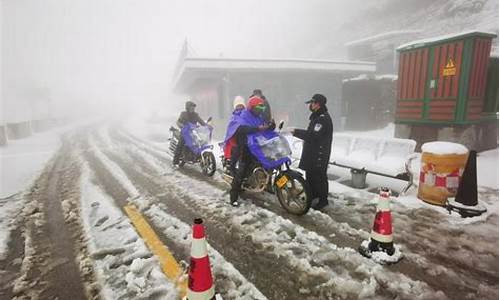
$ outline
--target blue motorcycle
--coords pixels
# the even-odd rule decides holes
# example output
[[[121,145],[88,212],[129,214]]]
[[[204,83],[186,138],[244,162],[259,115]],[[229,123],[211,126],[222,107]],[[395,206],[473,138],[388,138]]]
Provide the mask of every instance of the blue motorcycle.
[[[179,167],[183,167],[186,163],[191,164],[200,164],[203,174],[207,176],[213,176],[216,170],[216,160],[213,151],[213,146],[211,143],[213,129],[210,125],[200,126],[190,123],[188,123],[180,130],[174,127],[169,128],[172,134],[170,140],[170,144],[169,148],[173,156],[179,143],[181,135],[184,141],[184,145],[179,158]],[[207,124],[210,120],[210,117],[207,122]]]
[[[297,215],[303,215],[307,213],[310,208],[312,200],[309,187],[301,173],[290,168],[291,162],[291,150],[287,139],[279,133],[272,130],[269,130],[248,135],[248,147],[252,156],[252,161],[251,170],[243,181],[242,189],[248,191],[258,193],[265,191],[276,195],[282,207],[290,213]],[[226,183],[231,184],[233,177],[229,169],[229,161],[223,157],[221,157],[224,170],[222,177]],[[283,128],[283,123],[280,123],[279,129]]]

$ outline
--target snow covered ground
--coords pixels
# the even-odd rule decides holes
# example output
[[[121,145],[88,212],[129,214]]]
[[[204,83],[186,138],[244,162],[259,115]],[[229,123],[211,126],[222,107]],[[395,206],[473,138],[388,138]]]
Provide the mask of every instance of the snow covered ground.
[[[448,250],[459,261],[471,266],[483,264],[487,261],[479,257],[470,261],[470,254],[449,245],[469,244],[467,239],[471,238],[479,249],[491,249],[491,237],[497,240],[498,236],[498,206],[498,182],[491,178],[498,178],[498,149],[478,154],[479,201],[488,208],[488,212],[480,217],[463,219],[456,213],[450,213],[445,209],[425,203],[416,197],[417,191],[414,187],[405,196],[393,197],[393,212],[396,219],[394,224],[397,229],[396,240],[402,243],[402,251],[411,264],[420,265],[431,276],[445,272],[463,280],[465,279],[448,266],[435,265],[426,255],[416,253],[411,249],[419,241],[412,238],[414,228],[418,228],[418,235],[431,239],[419,242],[433,251],[438,251],[432,243],[444,248],[453,247]],[[368,187],[364,189],[355,189],[344,183],[350,179],[349,170],[337,167],[331,167],[328,172],[340,178],[330,181],[330,191],[333,195],[331,202],[331,208],[326,211],[328,215],[334,214],[337,222],[344,222],[348,232],[366,240],[370,233],[356,227],[370,223],[370,212],[377,199],[377,195],[372,190],[381,186],[387,186],[396,191],[401,191],[407,182],[369,174],[367,178]],[[273,216],[275,222],[267,225],[258,223],[257,216],[251,215],[254,208],[248,209],[244,203],[245,214],[240,216],[241,220],[232,220],[241,226],[247,223],[254,224],[255,228],[249,228],[247,232],[252,232],[252,239],[267,243],[281,255],[286,255],[286,235],[271,236],[269,232],[280,231],[281,221]],[[126,129],[136,136],[151,143],[159,153],[168,153],[168,135],[165,130],[166,125],[141,123],[140,127],[127,124]],[[189,186],[191,198],[200,190],[200,199],[196,207],[201,212],[212,204],[207,199],[211,198],[208,187],[203,187],[204,184],[193,185],[177,176],[179,182],[176,186]],[[391,125],[386,128],[371,132],[353,132],[350,134],[384,137],[392,137],[395,126]],[[322,240],[322,236],[315,238],[313,233],[307,233],[308,239],[300,247],[304,249],[315,244],[314,239]],[[464,232],[460,239],[443,238],[458,229]],[[308,214],[319,220],[325,219],[325,213],[312,211]],[[224,209],[218,204],[214,204],[214,210],[221,210],[221,218],[228,219]],[[346,295],[359,288],[355,286],[343,286]],[[415,159],[412,170],[418,175],[420,161]],[[351,255],[343,252],[340,248],[330,249],[330,253],[338,252],[345,257]],[[361,291],[367,295],[374,295],[368,284]],[[311,274],[312,270],[306,265],[301,265],[304,273]],[[443,294],[435,293],[433,298],[447,298]],[[484,293],[493,292],[490,288],[482,287]],[[341,277],[342,282],[350,282],[349,277]],[[358,261],[361,266],[367,267],[366,261]],[[317,250],[311,250],[310,255],[315,257]],[[268,212],[259,212],[260,219]],[[356,261],[357,257],[353,252],[351,260]],[[299,238],[300,234],[295,228],[295,237]],[[437,234],[442,238],[430,238]],[[336,282],[334,287],[338,288],[340,282]],[[405,290],[402,286],[393,288]],[[480,237],[472,238],[480,232]],[[318,269],[319,274],[328,274],[323,272]],[[333,224],[330,220],[324,224]],[[410,294],[416,291],[404,291]],[[421,291],[429,289],[421,287]],[[215,198],[221,198],[214,193]],[[323,258],[316,258],[321,262]],[[294,156],[301,154],[295,152]],[[411,215],[421,216],[416,218]],[[336,279],[341,275],[336,274]]]
[[[8,249],[7,248],[13,223],[19,214],[24,204],[23,197],[17,194],[25,190],[41,172],[49,159],[51,158],[60,146],[60,135],[68,129],[54,129],[43,133],[39,133],[25,139],[15,140],[9,141],[9,145],[5,147],[0,147],[0,258],[4,257]]]
[[[405,187],[405,182],[384,177],[367,175],[368,188],[356,189],[349,186],[350,173],[347,169],[336,167],[328,169],[336,179],[330,181],[330,206],[322,211],[311,210],[305,216],[297,217],[286,213],[271,194],[245,195],[241,207],[235,208],[228,205],[227,187],[218,173],[209,178],[202,176],[198,167],[187,166],[180,170],[173,170],[168,149],[169,123],[136,119],[126,123],[118,122],[101,123],[70,133],[61,149],[71,158],[68,164],[79,170],[74,210],[64,204],[66,214],[82,222],[82,241],[86,246],[86,251],[79,254],[80,265],[92,267],[102,299],[176,299],[176,287],[162,273],[158,258],[151,253],[123,211],[123,205],[135,205],[181,264],[189,258],[191,225],[194,217],[203,217],[206,225],[210,259],[216,287],[227,299],[385,299],[398,297],[406,299],[454,299],[463,292],[466,297],[492,299],[498,296],[498,270],[495,265],[498,261],[498,183],[480,181],[479,199],[488,209],[488,213],[480,217],[465,219],[454,213],[449,214],[445,209],[427,204],[417,199],[415,187],[404,196],[394,197],[392,206],[395,243],[405,259],[394,266],[382,266],[360,255],[356,248],[369,238],[377,196],[372,190],[380,186],[387,186],[397,191]],[[498,149],[478,155],[478,174],[493,171],[498,179]],[[14,202],[1,199],[0,211],[16,216],[16,209],[4,204]],[[390,127],[364,134],[386,137],[394,130]],[[60,181],[64,184],[65,176],[61,175]],[[216,154],[220,153],[214,140]]]
[[[443,208],[431,205],[417,198],[417,188],[420,169],[420,153],[417,153],[417,158],[412,161],[411,169],[414,175],[414,186],[404,195],[394,198],[398,205],[405,209],[413,209],[422,208],[431,210],[448,217],[450,224],[467,224],[484,221],[492,215],[498,215],[498,202],[488,196],[493,193],[498,200],[499,172],[499,148],[479,153],[477,159],[477,172],[478,186],[479,194],[478,199],[479,203],[487,208],[487,213],[477,217],[464,219],[456,212],[450,212]],[[350,181],[351,175],[348,169],[330,165],[328,173],[339,177],[330,181],[330,192],[336,199],[354,199],[359,198],[374,199],[373,190],[384,185],[395,191],[402,191],[406,185],[405,181],[385,177],[372,174],[368,174],[366,179],[367,187],[363,189],[356,189],[342,183]],[[128,130],[137,136],[153,142],[159,148],[168,151],[168,136],[166,132],[167,124],[149,124],[138,119],[127,124]],[[346,134],[385,138],[391,138],[394,134],[395,126],[391,123],[387,127],[377,130],[361,132],[342,132]],[[291,147],[295,158],[300,157],[301,145],[291,138]],[[218,141],[213,141],[216,159],[222,154],[218,146]]]
[[[8,146],[0,147],[0,259],[6,254],[8,244],[13,223],[19,214],[24,204],[24,199],[21,194],[25,191],[40,174],[47,163],[60,147],[62,135],[77,127],[89,122],[88,120],[83,122],[78,122],[39,133],[35,133],[28,138],[16,140],[10,140]]]
[[[478,186],[494,189],[498,189],[499,183],[499,154],[498,149],[478,153],[477,160],[477,168]],[[150,141],[160,148],[168,151],[169,124],[165,123],[149,124],[138,119],[135,119],[127,124],[127,129],[135,135]],[[350,170],[334,166],[330,166],[329,172],[341,178],[331,182],[330,191],[336,194],[347,193],[350,191],[356,192],[360,191],[338,183],[350,179]],[[368,190],[375,187],[387,186],[393,190],[400,191],[405,187],[406,182],[376,175],[368,174],[367,178]],[[384,128],[371,131],[346,131],[341,134],[350,134],[360,136],[366,136],[384,138],[392,138],[394,135],[395,125],[392,123]],[[405,203],[420,203],[424,206],[428,205],[416,198],[416,189],[414,188],[409,191],[405,198]],[[417,158],[413,160],[411,168],[413,172],[415,180],[418,180],[418,176],[420,171],[420,153],[417,153]],[[301,145],[292,139],[291,145],[294,158],[300,157]],[[221,141],[213,140],[215,156],[218,159],[222,152],[217,144]]]
[[[14,140],[10,140],[8,146],[4,147],[0,147],[0,198],[5,198],[21,191],[27,187],[37,176],[50,158],[56,151],[60,145],[60,135],[68,129],[54,129],[49,131],[35,134],[25,139]]]
[[[177,291],[173,284],[163,274],[157,257],[152,254],[138,234],[130,221],[106,194],[97,186],[91,183],[89,169],[85,166],[81,181],[81,210],[90,256],[89,260],[93,263],[98,282],[102,285],[101,295],[106,299],[131,298],[150,299],[178,299]]]

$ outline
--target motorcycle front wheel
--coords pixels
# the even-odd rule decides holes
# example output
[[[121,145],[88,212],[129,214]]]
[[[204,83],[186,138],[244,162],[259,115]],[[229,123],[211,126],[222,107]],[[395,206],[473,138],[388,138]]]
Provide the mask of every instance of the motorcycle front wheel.
[[[214,154],[211,152],[203,152],[202,155],[201,166],[203,174],[210,177],[213,176],[216,170],[216,162]]]
[[[282,175],[275,181],[275,188],[276,194],[280,203],[285,210],[292,214],[299,215],[303,215],[307,213],[311,206],[312,198],[311,200],[310,194],[309,187],[304,179],[300,174],[296,173],[287,173]],[[284,175],[287,179],[282,179]]]

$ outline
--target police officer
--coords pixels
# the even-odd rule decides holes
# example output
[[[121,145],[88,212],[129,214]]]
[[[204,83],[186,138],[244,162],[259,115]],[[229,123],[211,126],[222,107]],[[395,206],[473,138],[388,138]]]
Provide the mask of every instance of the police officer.
[[[329,204],[327,198],[329,189],[328,185],[327,170],[330,156],[333,132],[333,128],[332,121],[327,109],[326,104],[327,100],[325,96],[321,94],[316,94],[308,101],[304,103],[308,104],[311,112],[309,125],[306,130],[300,129],[295,129],[292,131],[294,136],[303,140],[304,142],[299,168],[303,169],[306,173],[306,179],[312,191],[312,196],[313,200],[318,199],[317,203],[313,208],[320,210]]]

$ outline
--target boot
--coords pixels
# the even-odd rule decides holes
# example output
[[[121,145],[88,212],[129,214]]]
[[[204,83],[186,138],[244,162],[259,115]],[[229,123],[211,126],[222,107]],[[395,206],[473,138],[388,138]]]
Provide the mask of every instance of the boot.
[[[235,207],[239,206],[238,198],[239,196],[239,192],[237,190],[231,189],[230,192],[230,204]]]
[[[317,210],[320,210],[324,208],[329,205],[328,200],[322,199],[319,200],[319,201],[313,208]]]

